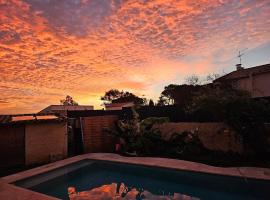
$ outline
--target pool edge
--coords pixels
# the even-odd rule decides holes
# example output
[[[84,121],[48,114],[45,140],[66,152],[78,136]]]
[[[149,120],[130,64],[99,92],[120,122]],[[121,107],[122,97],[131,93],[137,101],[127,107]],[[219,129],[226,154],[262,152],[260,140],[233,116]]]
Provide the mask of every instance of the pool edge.
[[[117,154],[107,153],[90,153],[88,154],[80,155],[45,165],[35,168],[0,178],[0,184],[5,185],[0,187],[0,197],[8,190],[13,190],[17,192],[10,194],[13,195],[25,195],[28,191],[29,195],[37,195],[38,193],[12,185],[14,182],[47,172],[79,161],[87,159],[117,162],[129,164],[134,164],[155,167],[159,167],[171,169],[211,174],[237,177],[245,179],[253,179],[270,181],[270,169],[265,168],[243,167],[216,167],[204,164],[193,162],[181,160],[171,159],[166,158],[144,157],[124,157]],[[57,199],[55,198],[51,198],[43,194],[42,199]]]

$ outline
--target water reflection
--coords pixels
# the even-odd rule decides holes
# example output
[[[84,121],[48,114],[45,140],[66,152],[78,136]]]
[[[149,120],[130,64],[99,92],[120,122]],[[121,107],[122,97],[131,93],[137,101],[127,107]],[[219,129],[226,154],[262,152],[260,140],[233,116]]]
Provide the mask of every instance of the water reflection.
[[[68,189],[69,199],[72,200],[127,200],[143,200],[141,199],[148,200],[199,200],[199,198],[194,197],[183,194],[160,191],[159,194],[153,194],[149,191],[142,189],[144,188],[129,187],[127,186],[123,183],[114,183],[107,185],[103,185],[99,187],[86,191],[80,191],[82,192],[76,191],[76,187],[69,187]]]

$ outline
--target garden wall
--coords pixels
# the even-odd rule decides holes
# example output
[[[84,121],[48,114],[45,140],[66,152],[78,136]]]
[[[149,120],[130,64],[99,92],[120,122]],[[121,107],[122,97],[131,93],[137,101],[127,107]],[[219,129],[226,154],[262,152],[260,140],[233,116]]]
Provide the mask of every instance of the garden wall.
[[[24,152],[25,148],[25,127],[22,125],[15,125],[11,126],[0,126],[0,169],[3,167],[7,167],[5,168],[16,166],[23,166],[25,162],[25,156]]]
[[[197,132],[200,139],[205,147],[210,150],[225,152],[232,152],[241,154],[243,151],[243,146],[241,142],[241,138],[235,134],[235,132],[231,130],[228,126],[223,123],[205,123],[182,122],[178,123],[169,123],[163,124],[158,126],[162,133],[162,135],[165,139],[169,139],[172,134],[175,133],[180,133],[184,131],[193,131]]]
[[[25,127],[25,164],[27,165],[47,163],[66,158],[67,156],[67,127],[66,122],[59,122],[55,123],[54,122],[50,123],[26,124]]]
[[[45,121],[22,121],[4,124],[0,124],[0,170],[12,169],[12,168],[16,169],[16,167],[22,167],[30,165],[35,165],[52,162],[58,160],[62,159],[67,157],[67,124],[65,121],[51,120],[47,120]]]

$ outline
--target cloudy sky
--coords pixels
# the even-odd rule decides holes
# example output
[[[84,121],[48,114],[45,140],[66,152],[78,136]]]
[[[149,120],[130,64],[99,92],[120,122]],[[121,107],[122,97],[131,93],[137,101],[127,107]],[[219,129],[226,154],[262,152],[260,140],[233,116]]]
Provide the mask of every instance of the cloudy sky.
[[[9,113],[23,113],[36,112],[50,104],[58,104],[60,99],[68,94],[81,104],[91,104],[98,108],[101,104],[100,97],[107,89],[116,88],[131,91],[138,95],[144,95],[148,98],[157,98],[165,85],[171,83],[182,83],[187,75],[196,74],[202,76],[212,73],[224,74],[234,70],[234,66],[237,62],[237,51],[248,48],[243,58],[244,67],[250,67],[270,62],[270,0],[264,0],[23,0],[0,0],[0,114]]]

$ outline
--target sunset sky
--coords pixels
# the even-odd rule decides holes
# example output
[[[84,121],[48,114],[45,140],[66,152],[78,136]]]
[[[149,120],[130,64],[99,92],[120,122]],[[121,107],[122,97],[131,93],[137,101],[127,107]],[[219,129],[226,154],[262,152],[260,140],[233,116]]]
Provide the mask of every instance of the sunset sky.
[[[225,74],[235,69],[234,65],[238,62],[237,56],[238,50],[248,48],[243,58],[243,67],[250,67],[262,64],[270,63],[270,0],[23,0],[0,0],[0,114],[25,113],[36,112],[51,104],[59,104],[59,100],[69,94],[80,104],[90,104],[99,109],[101,104],[100,97],[107,89],[116,88],[131,91],[138,95],[143,95],[147,98],[157,99],[164,86],[170,83],[183,83],[187,76],[193,74],[204,76],[210,73]]]

